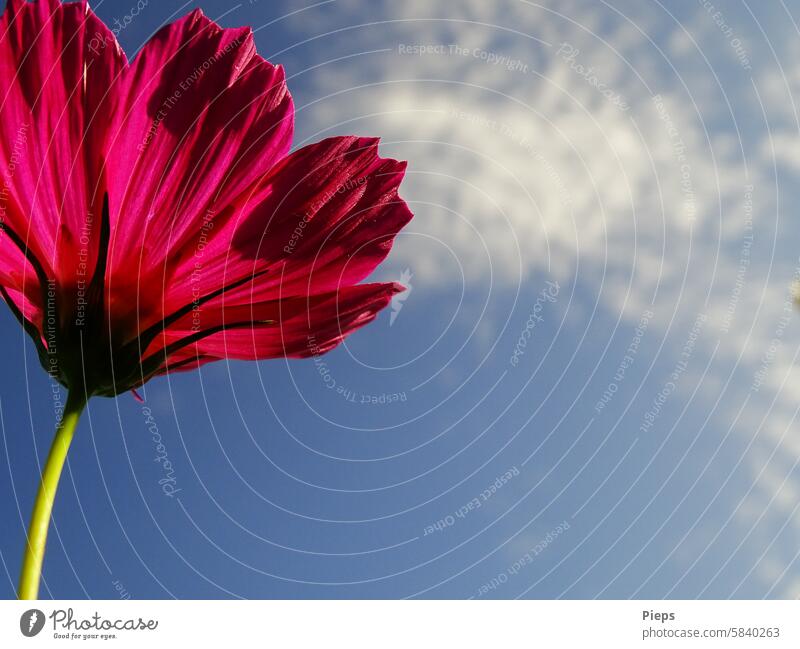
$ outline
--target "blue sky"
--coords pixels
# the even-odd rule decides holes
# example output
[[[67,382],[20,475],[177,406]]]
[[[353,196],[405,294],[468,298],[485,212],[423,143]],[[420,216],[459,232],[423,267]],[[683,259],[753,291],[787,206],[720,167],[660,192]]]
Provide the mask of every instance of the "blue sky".
[[[800,444],[798,432],[800,325],[792,300],[800,253],[796,214],[800,149],[796,95],[800,88],[800,7],[795,3],[697,2],[266,2],[150,2],[118,35],[130,57],[159,26],[198,6],[225,26],[252,25],[260,55],[285,66],[297,108],[295,147],[335,134],[381,135],[382,154],[410,161],[401,192],[416,214],[375,278],[406,281],[408,295],[336,351],[318,360],[219,363],[147,384],[144,406],[129,396],[92,400],[76,436],[58,496],[44,571],[43,595],[61,598],[227,598],[594,598],[797,597],[800,593]],[[5,371],[0,379],[3,443],[0,447],[1,594],[12,597],[38,471],[55,425],[51,384],[9,312],[0,313]],[[135,2],[107,0],[92,5],[109,24],[130,14]],[[152,422],[166,450],[157,452]]]

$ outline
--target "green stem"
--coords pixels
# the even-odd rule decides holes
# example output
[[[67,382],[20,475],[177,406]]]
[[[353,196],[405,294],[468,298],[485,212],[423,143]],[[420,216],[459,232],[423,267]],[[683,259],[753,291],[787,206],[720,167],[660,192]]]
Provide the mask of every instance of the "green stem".
[[[59,423],[43,470],[39,487],[29,525],[27,546],[24,555],[17,597],[22,600],[37,599],[47,537],[53,505],[61,473],[78,420],[87,400],[81,390],[74,390],[69,393],[65,409]]]

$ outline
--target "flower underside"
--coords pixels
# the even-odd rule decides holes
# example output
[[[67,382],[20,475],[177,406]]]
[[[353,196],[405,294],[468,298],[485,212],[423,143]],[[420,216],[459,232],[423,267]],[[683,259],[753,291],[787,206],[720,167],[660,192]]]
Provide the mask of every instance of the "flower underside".
[[[84,2],[10,0],[0,22],[0,141],[0,165],[4,182],[0,192],[0,294],[35,343],[42,364],[62,385],[109,397],[141,385],[155,375],[192,369],[213,360],[305,357],[327,352],[376,316],[402,287],[395,283],[362,283],[388,254],[395,236],[413,216],[397,192],[406,164],[378,156],[378,140],[351,136],[330,138],[290,152],[295,112],[283,70],[257,55],[250,28],[222,29],[198,10],[156,32],[130,63],[113,35]]]

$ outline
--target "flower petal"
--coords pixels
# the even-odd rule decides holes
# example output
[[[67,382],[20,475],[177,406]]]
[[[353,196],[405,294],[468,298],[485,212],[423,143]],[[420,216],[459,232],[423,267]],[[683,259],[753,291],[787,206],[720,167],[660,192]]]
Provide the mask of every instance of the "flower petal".
[[[293,127],[293,109],[282,68],[273,66],[256,55],[251,29],[222,29],[198,10],[162,29],[145,45],[116,86],[121,108],[112,127],[110,156],[114,163],[109,175],[109,191],[112,214],[111,248],[109,274],[122,304],[138,292],[136,284],[162,271],[162,262],[181,239],[198,231],[207,212],[222,210],[257,179],[261,178],[289,149]],[[126,285],[133,274],[135,285]]]
[[[94,213],[99,215],[102,202],[100,176],[104,159],[104,137],[112,108],[107,91],[127,62],[113,34],[92,12],[85,2],[64,4],[55,0],[42,0],[32,3],[10,0],[0,20],[0,165],[4,172],[0,192],[0,218],[5,226],[17,234],[48,274],[67,286],[76,282],[76,260],[79,255],[90,273],[96,257],[98,236],[91,226]],[[19,257],[18,246],[6,235],[0,237],[0,255],[6,265],[11,257],[20,271],[28,264]],[[28,288],[20,284],[23,272],[16,272],[17,281],[7,284],[9,267],[0,270],[3,284],[30,295]],[[36,285],[36,277],[29,265],[24,276]],[[41,306],[41,299],[35,293],[30,297]]]
[[[147,352],[145,356],[157,357],[164,354],[164,350],[204,331],[212,331],[224,324],[228,329],[204,337],[169,354],[168,361],[160,368],[160,373],[198,366],[193,361],[205,362],[227,358],[233,359],[252,360],[286,357],[301,358],[323,354],[334,348],[353,332],[372,321],[380,310],[389,304],[393,295],[404,289],[397,283],[377,283],[347,287],[339,291],[306,297],[293,297],[235,307],[219,307],[188,316],[156,341]]]
[[[272,171],[249,201],[218,215],[204,228],[194,247],[185,249],[171,276],[164,309],[170,313],[200,296],[208,295],[221,284],[227,285],[258,274],[258,278],[220,296],[217,301],[228,305],[329,292],[364,280],[389,253],[395,235],[413,216],[397,192],[406,164],[379,157],[377,139],[351,137],[331,138],[303,148],[289,156]]]

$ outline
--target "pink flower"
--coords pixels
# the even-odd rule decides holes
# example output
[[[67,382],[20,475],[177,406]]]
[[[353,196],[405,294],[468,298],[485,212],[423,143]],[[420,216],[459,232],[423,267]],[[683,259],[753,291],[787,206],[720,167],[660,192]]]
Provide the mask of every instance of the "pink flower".
[[[111,32],[84,3],[10,0],[0,22],[0,221],[0,293],[36,343],[43,366],[67,387],[109,397],[142,384],[151,377],[225,358],[258,359],[311,356],[329,351],[353,331],[371,321],[402,287],[397,284],[360,284],[388,254],[396,234],[413,216],[397,192],[406,164],[378,156],[378,140],[353,136],[330,138],[290,153],[294,112],[283,69],[258,56],[250,28],[222,29],[198,10],[157,32],[130,63]]]

